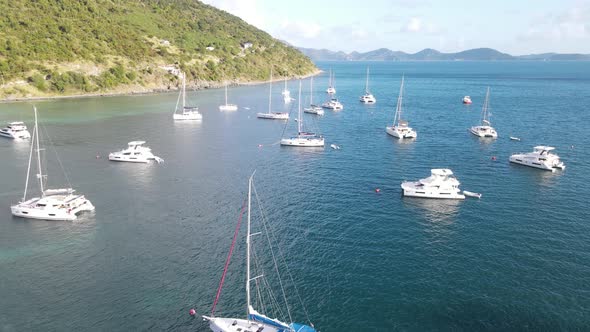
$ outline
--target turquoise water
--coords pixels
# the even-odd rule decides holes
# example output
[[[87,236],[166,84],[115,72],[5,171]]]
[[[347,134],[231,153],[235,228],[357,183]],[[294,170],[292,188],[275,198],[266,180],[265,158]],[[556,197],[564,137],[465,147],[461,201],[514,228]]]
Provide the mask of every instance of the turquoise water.
[[[256,119],[255,112],[267,110],[268,85],[230,88],[230,100],[240,105],[238,113],[220,113],[216,107],[223,102],[223,90],[192,91],[189,98],[199,104],[204,119],[201,124],[173,123],[170,116],[178,95],[170,94],[34,102],[55,149],[47,149],[49,181],[58,187],[67,181],[52,150],[56,151],[74,187],[91,199],[97,210],[73,222],[30,221],[11,217],[9,207],[22,196],[29,146],[0,139],[2,189],[0,195],[0,329],[8,331],[83,330],[157,330],[206,331],[207,325],[187,313],[193,307],[200,314],[209,314],[251,171],[257,168],[257,188],[314,325],[322,331],[527,330],[585,330],[590,324],[590,235],[587,180],[590,173],[587,128],[590,118],[590,62],[438,62],[380,63],[334,62],[318,64],[323,70],[334,69],[338,94],[346,109],[315,120],[306,117],[306,124],[324,134],[327,144],[340,144],[342,150],[281,148],[277,143],[283,133],[293,133],[294,125]],[[401,198],[400,181],[427,177],[431,168],[451,167],[466,190],[484,193],[482,199],[450,202]],[[242,242],[237,247],[216,314],[244,316],[244,254]],[[568,167],[562,172],[550,173],[509,164],[508,155],[542,144],[553,145]],[[105,156],[136,139],[142,139],[167,162],[158,166],[109,163]],[[386,135],[384,127],[392,121],[401,75],[405,73],[404,116],[419,133],[414,142],[400,142]],[[487,85],[491,87],[491,121],[501,137],[494,141],[481,141],[466,130],[478,122]],[[0,121],[25,120],[31,127],[31,103],[0,104]],[[371,90],[379,101],[370,107],[359,103],[368,64],[371,69]],[[322,101],[328,78],[327,72],[315,78],[315,101]],[[280,100],[281,84],[274,84],[275,110],[291,109]],[[295,320],[306,322],[303,310],[295,305]],[[463,95],[470,95],[474,103],[468,107],[460,103]],[[293,97],[297,98],[295,82],[289,82]],[[304,81],[304,101],[308,95],[308,81]],[[508,136],[520,136],[521,142],[510,141]]]

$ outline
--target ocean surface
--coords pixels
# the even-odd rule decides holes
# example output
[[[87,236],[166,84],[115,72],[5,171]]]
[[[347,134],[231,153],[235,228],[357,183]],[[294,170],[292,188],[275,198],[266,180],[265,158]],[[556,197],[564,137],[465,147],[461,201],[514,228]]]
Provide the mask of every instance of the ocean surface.
[[[223,89],[189,92],[189,98],[203,112],[203,123],[176,123],[171,120],[178,93],[60,100],[0,104],[0,123],[21,120],[33,127],[33,103],[39,110],[49,185],[58,188],[70,184],[93,202],[97,210],[72,222],[28,220],[11,217],[10,206],[22,198],[30,146],[0,138],[0,331],[208,331],[207,323],[187,313],[192,308],[209,315],[247,188],[247,177],[256,169],[256,189],[313,324],[321,331],[482,331],[519,330],[530,331],[587,330],[590,325],[590,150],[590,62],[325,62],[317,65],[326,72],[314,78],[314,102],[324,101],[330,67],[335,73],[335,87],[345,110],[318,118],[304,115],[304,126],[326,135],[326,149],[298,149],[278,146],[281,136],[295,133],[295,123],[256,119],[255,113],[268,108],[268,85],[229,88],[230,101],[241,106],[238,112],[220,112],[217,107],[223,102]],[[401,198],[400,182],[428,177],[431,168],[452,168],[465,190],[483,193],[481,200],[448,201]],[[245,255],[243,226],[216,313],[243,318],[245,311]],[[554,146],[568,168],[554,173],[509,164],[508,156],[542,144]],[[146,165],[108,162],[108,153],[125,147],[128,141],[143,139],[166,163]],[[385,134],[385,126],[392,122],[401,78],[405,74],[404,117],[418,133],[416,141],[399,141]],[[499,134],[498,140],[478,140],[467,129],[478,123],[487,86],[491,88],[491,122]],[[366,107],[357,100],[364,90],[366,66],[371,67],[370,89],[379,101]],[[297,101],[285,106],[281,98],[282,82],[273,84],[273,111],[296,111]],[[294,320],[306,323],[306,316],[291,288],[286,288]],[[309,102],[309,78],[303,81],[302,101]],[[298,81],[288,81],[292,96],[297,97]],[[462,105],[462,96],[471,95],[473,105]],[[340,151],[329,148],[330,143],[341,146]]]

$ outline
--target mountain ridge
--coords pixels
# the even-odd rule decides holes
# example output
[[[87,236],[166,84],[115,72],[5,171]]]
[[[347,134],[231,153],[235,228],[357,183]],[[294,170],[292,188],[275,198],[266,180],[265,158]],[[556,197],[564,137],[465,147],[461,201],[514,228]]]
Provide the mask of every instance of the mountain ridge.
[[[386,48],[380,48],[372,51],[364,52],[359,52],[355,51],[348,53],[340,51],[333,51],[326,49],[318,49],[298,47],[299,50],[314,61],[501,61],[518,60],[541,61],[590,61],[590,54],[571,54],[549,53],[533,54],[516,56],[501,52],[491,48],[477,48],[451,53],[444,53],[431,48],[427,48],[415,53],[408,53],[401,51],[396,51]]]

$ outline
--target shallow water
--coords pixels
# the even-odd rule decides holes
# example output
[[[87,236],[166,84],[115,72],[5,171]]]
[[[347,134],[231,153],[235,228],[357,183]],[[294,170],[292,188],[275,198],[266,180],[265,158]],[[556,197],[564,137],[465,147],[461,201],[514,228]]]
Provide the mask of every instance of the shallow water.
[[[97,211],[71,223],[13,219],[8,208],[22,197],[29,145],[0,140],[2,190],[0,196],[0,326],[2,330],[207,330],[202,320],[188,316],[189,307],[207,315],[211,307],[247,185],[247,177],[256,168],[256,187],[283,249],[312,321],[321,331],[462,330],[581,330],[590,325],[590,243],[587,175],[590,170],[586,124],[590,122],[590,62],[433,62],[383,63],[331,62],[318,65],[327,72],[314,79],[316,103],[323,100],[330,67],[335,71],[338,94],[346,109],[314,119],[305,114],[304,124],[326,135],[326,149],[281,148],[277,143],[282,134],[293,134],[295,124],[256,119],[255,112],[268,110],[268,85],[229,88],[230,101],[241,105],[238,113],[219,112],[216,107],[223,102],[223,89],[191,92],[190,97],[203,112],[203,123],[174,123],[170,116],[177,99],[176,93],[35,102],[43,127],[54,148],[47,147],[49,183],[60,187],[68,182],[57,161],[59,157],[73,186],[92,201]],[[431,168],[451,167],[466,190],[484,193],[481,200],[445,201],[401,198],[400,181],[427,177]],[[243,245],[238,244],[216,314],[242,317],[245,308]],[[563,172],[549,173],[508,163],[508,155],[542,144],[553,145],[568,167]],[[106,155],[137,139],[146,140],[155,154],[165,159],[165,164],[143,165],[107,162]],[[400,142],[386,135],[384,128],[392,121],[401,75],[405,74],[404,116],[419,133],[416,141]],[[466,129],[478,123],[487,85],[491,87],[491,121],[501,137],[494,141],[476,139]],[[0,121],[23,120],[32,128],[31,103],[0,104]],[[371,67],[370,88],[379,101],[370,107],[358,103],[358,96],[364,91],[366,65]],[[274,110],[294,110],[280,99],[281,84],[274,84]],[[302,309],[295,306],[295,320],[306,321]],[[470,107],[460,104],[464,94],[473,97]],[[308,100],[308,84],[305,80],[302,100]],[[297,98],[295,81],[289,83],[292,96]],[[341,151],[328,148],[331,143],[341,145]],[[522,141],[510,141],[509,136],[521,137]]]

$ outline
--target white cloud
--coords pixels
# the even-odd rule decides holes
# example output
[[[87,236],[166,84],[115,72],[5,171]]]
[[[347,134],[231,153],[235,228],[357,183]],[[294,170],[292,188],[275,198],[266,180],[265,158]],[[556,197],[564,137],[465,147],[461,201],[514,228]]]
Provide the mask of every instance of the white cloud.
[[[239,17],[248,23],[262,29],[264,28],[266,22],[264,17],[261,13],[257,0],[201,0],[207,4],[226,11],[231,14]]]
[[[403,32],[412,32],[416,33],[421,31],[423,27],[422,21],[420,18],[412,17],[405,25],[401,30]]]
[[[306,39],[310,39],[314,38],[318,36],[322,30],[321,26],[315,23],[306,22],[302,21],[294,21],[284,20],[276,32],[281,39],[284,35],[285,38],[292,37],[296,37]]]
[[[527,29],[517,36],[517,40],[521,42],[539,43],[543,42],[554,45],[551,46],[585,43],[590,43],[590,7],[590,3],[580,5],[559,13],[549,13],[535,17],[531,21]]]

